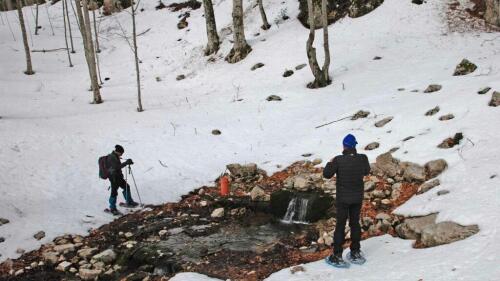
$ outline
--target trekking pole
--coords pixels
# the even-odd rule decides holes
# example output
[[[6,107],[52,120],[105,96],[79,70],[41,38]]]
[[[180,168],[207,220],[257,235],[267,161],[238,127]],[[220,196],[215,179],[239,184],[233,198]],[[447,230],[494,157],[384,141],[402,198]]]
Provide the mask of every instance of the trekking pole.
[[[141,207],[143,206],[143,205],[139,192],[135,179],[134,175],[133,175],[131,167],[129,165],[129,171],[131,175],[136,191],[138,196]]]
[[[125,183],[126,181],[125,190],[125,196],[126,204],[128,204],[128,199],[130,195],[127,193],[129,193],[128,182],[127,176],[128,174],[129,173],[125,172]],[[129,168],[130,170],[130,165],[128,166]]]

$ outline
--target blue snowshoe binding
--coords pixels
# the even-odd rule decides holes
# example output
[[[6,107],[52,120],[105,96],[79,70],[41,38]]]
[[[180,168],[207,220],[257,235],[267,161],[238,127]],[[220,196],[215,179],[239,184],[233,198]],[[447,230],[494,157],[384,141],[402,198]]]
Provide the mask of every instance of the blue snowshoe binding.
[[[335,255],[333,254],[325,258],[325,262],[330,265],[334,267],[341,268],[349,268],[349,263],[345,262],[342,257],[341,255]]]
[[[366,261],[366,259],[363,255],[361,251],[351,251],[346,257],[349,262],[354,264],[361,265],[365,263]]]

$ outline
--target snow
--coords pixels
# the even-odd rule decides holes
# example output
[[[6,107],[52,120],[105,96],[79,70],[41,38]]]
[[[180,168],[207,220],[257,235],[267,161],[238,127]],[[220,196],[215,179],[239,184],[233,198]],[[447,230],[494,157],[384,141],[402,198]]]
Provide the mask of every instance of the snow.
[[[396,211],[400,214],[413,216],[439,212],[438,221],[450,220],[463,224],[479,224],[480,232],[466,240],[428,249],[413,249],[410,241],[384,236],[362,241],[362,248],[369,260],[365,265],[340,271],[320,261],[305,265],[306,272],[293,274],[287,268],[270,276],[269,280],[498,280],[500,273],[499,243],[500,171],[497,159],[500,155],[499,109],[487,106],[492,93],[477,95],[478,90],[487,86],[500,91],[500,41],[497,34],[484,32],[448,33],[445,21],[446,1],[429,1],[422,5],[412,5],[411,1],[389,0],[370,14],[356,19],[345,18],[330,27],[333,84],[323,89],[309,90],[304,86],[313,79],[308,66],[287,78],[282,77],[283,72],[307,61],[305,48],[308,32],[297,20],[298,1],[263,1],[272,27],[269,31],[259,30],[260,18],[254,5],[246,0],[246,36],[253,50],[245,60],[231,66],[222,59],[231,47],[227,28],[231,22],[231,0],[214,1],[218,29],[223,43],[214,63],[208,62],[202,52],[206,39],[202,8],[191,12],[188,29],[176,29],[179,12],[155,11],[156,1],[141,2],[142,11],[137,18],[139,33],[152,28],[139,38],[144,113],[137,113],[133,55],[122,35],[120,25],[130,34],[132,21],[126,12],[100,20],[101,66],[103,78],[110,77],[101,90],[104,104],[90,105],[89,79],[76,23],[72,22],[76,54],[72,56],[75,67],[68,69],[65,52],[32,53],[35,76],[24,76],[24,53],[15,11],[1,13],[0,35],[0,216],[11,221],[0,227],[0,236],[7,240],[0,244],[0,261],[18,257],[16,249],[32,250],[64,233],[84,233],[113,219],[103,212],[109,195],[108,183],[97,178],[97,158],[109,153],[118,142],[126,148],[124,157],[134,158],[133,170],[143,201],[152,204],[178,200],[181,195],[199,186],[211,184],[229,162],[256,163],[270,173],[297,160],[305,153],[314,153],[309,159],[320,157],[326,161],[340,152],[342,136],[352,132],[358,139],[360,149],[372,141],[380,141],[380,148],[365,152],[372,162],[381,153],[399,145],[394,157],[422,164],[438,158],[446,159],[450,167],[440,178],[442,184],[431,191],[414,197]],[[55,30],[53,37],[46,16],[41,12],[40,35],[31,37],[33,50],[64,47],[61,8],[59,3],[48,8]],[[475,72],[466,76],[452,77],[453,69],[464,57],[479,65]],[[350,115],[361,109],[372,112],[367,119],[341,121],[319,129],[318,125]],[[451,149],[436,148],[441,141],[461,131],[465,137],[460,145]],[[181,273],[174,280],[209,280],[197,274]],[[443,85],[442,91],[430,94],[421,93],[431,82]],[[382,128],[373,127],[374,122],[392,115],[394,120]],[[29,31],[35,26],[30,8],[24,8]],[[442,109],[437,115],[429,117],[423,114],[438,104]],[[279,95],[284,101],[270,103],[264,99],[271,94]],[[291,19],[276,24],[275,20],[285,10]],[[31,236],[42,229],[47,236],[39,242]],[[453,112],[455,119],[439,122],[439,116]],[[261,61],[265,66],[252,72],[250,67]],[[7,25],[7,17],[16,37],[14,41]],[[449,194],[437,196],[437,190],[449,189]],[[212,129],[221,129],[222,136],[211,135]],[[186,74],[186,80],[175,81],[178,74]],[[318,32],[316,46],[321,46],[321,36]],[[415,139],[402,142],[409,135]]]

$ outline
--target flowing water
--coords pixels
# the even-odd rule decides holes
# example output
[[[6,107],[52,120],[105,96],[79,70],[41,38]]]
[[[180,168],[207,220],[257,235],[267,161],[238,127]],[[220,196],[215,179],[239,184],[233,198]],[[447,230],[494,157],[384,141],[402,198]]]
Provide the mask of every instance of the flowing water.
[[[307,198],[294,197],[289,203],[286,213],[284,217],[281,221],[288,224],[294,223],[303,224],[307,224],[306,219],[308,205],[309,199]]]

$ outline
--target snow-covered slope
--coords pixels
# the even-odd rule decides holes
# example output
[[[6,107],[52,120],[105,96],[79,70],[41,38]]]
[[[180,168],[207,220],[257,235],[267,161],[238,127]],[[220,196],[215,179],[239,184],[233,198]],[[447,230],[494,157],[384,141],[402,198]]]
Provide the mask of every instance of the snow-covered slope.
[[[88,74],[84,60],[80,37],[75,38],[77,54],[73,56],[75,67],[68,69],[65,52],[32,53],[35,75],[24,76],[24,54],[15,12],[2,13],[0,33],[0,216],[11,222],[0,227],[0,237],[6,237],[0,245],[0,260],[17,256],[16,249],[33,249],[63,233],[83,233],[113,219],[102,212],[108,197],[108,183],[97,178],[97,158],[111,151],[117,142],[125,146],[125,157],[134,158],[134,173],[144,202],[153,203],[177,200],[181,194],[212,181],[231,162],[254,162],[270,172],[299,159],[304,152],[328,160],[340,151],[342,137],[348,133],[356,134],[361,148],[373,141],[381,142],[378,149],[366,152],[371,159],[395,146],[401,147],[394,155],[398,158],[420,163],[439,158],[447,159],[450,168],[440,177],[442,184],[436,190],[447,189],[451,193],[438,197],[434,191],[414,197],[397,211],[405,215],[422,215],[439,211],[438,220],[451,220],[464,224],[479,224],[480,233],[466,240],[430,249],[413,249],[410,242],[386,236],[366,240],[361,244],[369,261],[362,267],[337,272],[320,261],[306,266],[306,272],[293,275],[287,269],[272,275],[269,280],[497,280],[500,275],[498,210],[500,206],[500,154],[500,109],[487,106],[492,93],[477,95],[478,89],[488,86],[500,91],[500,41],[497,33],[449,33],[445,23],[446,1],[429,1],[423,5],[412,5],[411,1],[389,0],[370,14],[356,19],[346,18],[330,27],[333,84],[325,89],[309,90],[305,86],[313,77],[307,67],[286,78],[282,77],[283,72],[307,61],[305,47],[308,31],[297,21],[298,1],[264,1],[272,25],[270,31],[261,31],[257,7],[247,1],[246,34],[253,51],[244,61],[230,66],[222,59],[231,46],[225,29],[230,25],[231,1],[223,0],[214,2],[218,27],[224,42],[215,62],[208,62],[202,51],[206,38],[202,9],[192,11],[187,29],[177,30],[178,14],[165,10],[155,11],[156,1],[143,1],[138,19],[138,32],[149,30],[139,40],[145,113],[136,113],[135,80],[132,52],[121,34],[121,28],[131,33],[130,14],[124,13],[102,18],[100,23],[101,67],[103,77],[109,77],[102,88],[103,104],[91,106]],[[53,37],[46,15],[42,14],[40,36],[31,35],[34,49],[51,49],[64,47],[62,12],[59,3],[48,8],[55,30]],[[466,76],[452,76],[454,68],[464,57],[479,65],[475,72]],[[354,121],[346,120],[318,129],[318,125],[350,115],[360,109],[370,110],[370,118]],[[466,139],[452,150],[436,148],[443,139],[461,131]],[[423,95],[422,90],[432,83],[442,84],[443,90]],[[382,128],[373,127],[374,121],[393,115],[394,120]],[[23,10],[30,30],[35,27],[30,7]],[[438,115],[429,118],[423,113],[437,105],[442,108]],[[48,234],[42,241],[36,241],[31,235],[42,229]],[[272,94],[282,96],[282,102],[266,102],[266,97]],[[453,112],[455,119],[439,122],[438,116]],[[284,11],[291,20],[274,23]],[[259,61],[266,65],[254,72],[249,69]],[[211,129],[221,129],[222,135],[212,136]],[[15,34],[15,42],[10,34],[7,17]],[[185,74],[187,79],[175,81],[178,74]],[[73,21],[73,34],[79,33]],[[409,135],[415,139],[402,142]]]

